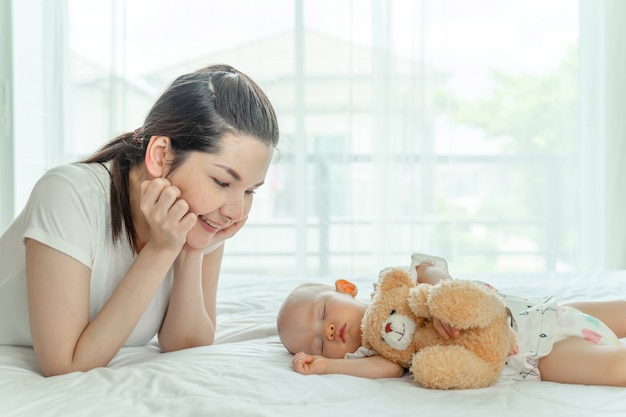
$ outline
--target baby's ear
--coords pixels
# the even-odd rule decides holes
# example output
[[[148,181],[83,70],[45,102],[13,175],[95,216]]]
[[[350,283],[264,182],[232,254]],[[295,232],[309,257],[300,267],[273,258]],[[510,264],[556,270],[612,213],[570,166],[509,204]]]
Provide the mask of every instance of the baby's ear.
[[[343,279],[340,279],[335,282],[335,287],[337,292],[343,293],[353,296],[351,297],[356,297],[358,290],[357,286],[353,283],[347,280]]]

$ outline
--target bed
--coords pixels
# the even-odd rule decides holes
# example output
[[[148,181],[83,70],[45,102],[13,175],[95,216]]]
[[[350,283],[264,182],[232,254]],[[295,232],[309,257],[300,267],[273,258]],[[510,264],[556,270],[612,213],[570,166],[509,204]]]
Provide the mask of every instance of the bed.
[[[626,415],[626,388],[566,385],[546,382],[500,382],[486,389],[458,391],[439,391],[423,389],[414,384],[409,375],[394,379],[369,380],[340,375],[302,376],[291,370],[291,357],[279,343],[274,324],[276,312],[284,296],[304,279],[262,276],[226,275],[221,278],[218,300],[218,326],[216,343],[212,346],[161,354],[155,341],[144,347],[124,348],[106,368],[48,378],[40,377],[32,348],[0,346],[0,416],[108,416],[324,416],[328,415],[391,416],[397,415],[442,416],[622,416]],[[493,276],[467,276],[490,282],[505,292],[535,297],[556,293],[562,301],[626,297],[626,270],[593,273]],[[375,277],[374,275],[353,278],[367,294]]]

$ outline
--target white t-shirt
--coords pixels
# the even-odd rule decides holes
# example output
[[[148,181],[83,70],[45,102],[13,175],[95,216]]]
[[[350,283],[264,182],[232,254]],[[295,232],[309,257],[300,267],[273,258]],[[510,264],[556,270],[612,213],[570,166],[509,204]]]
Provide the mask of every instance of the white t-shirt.
[[[110,176],[101,164],[72,164],[51,169],[36,184],[24,209],[0,238],[0,344],[33,346],[29,323],[25,270],[25,238],[34,239],[70,256],[91,269],[90,296],[90,321],[100,311],[113,292],[135,258],[125,235],[114,244],[111,237],[109,205]],[[163,320],[170,296],[173,273],[170,269],[140,320],[126,342],[125,346],[145,344],[155,336]]]

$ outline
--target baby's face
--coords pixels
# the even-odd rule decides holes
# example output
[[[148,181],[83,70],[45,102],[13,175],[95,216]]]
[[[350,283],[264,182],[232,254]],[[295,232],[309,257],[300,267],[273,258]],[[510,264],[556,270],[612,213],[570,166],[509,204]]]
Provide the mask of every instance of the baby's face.
[[[286,348],[292,353],[303,352],[320,355],[330,358],[343,358],[345,354],[355,352],[361,344],[361,332],[360,325],[367,306],[364,302],[349,295],[329,289],[321,290],[317,289],[303,289],[297,294],[283,312],[281,320],[281,339]]]

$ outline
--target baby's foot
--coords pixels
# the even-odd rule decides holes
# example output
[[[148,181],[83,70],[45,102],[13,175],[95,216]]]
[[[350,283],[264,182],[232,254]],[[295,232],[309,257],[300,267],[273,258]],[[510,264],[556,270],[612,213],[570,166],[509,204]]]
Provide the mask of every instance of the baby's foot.
[[[412,262],[409,268],[409,273],[412,279],[417,283],[417,274],[416,267],[424,262],[429,262],[443,269],[447,272],[448,268],[447,262],[444,258],[420,253],[415,253],[411,255]]]

